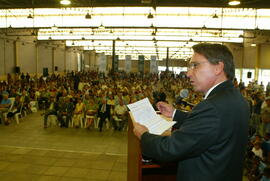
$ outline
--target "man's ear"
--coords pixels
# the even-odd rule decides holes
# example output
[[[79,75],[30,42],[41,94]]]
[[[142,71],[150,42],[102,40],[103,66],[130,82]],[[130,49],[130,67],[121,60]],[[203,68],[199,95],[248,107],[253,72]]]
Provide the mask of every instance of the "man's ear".
[[[224,63],[223,62],[219,62],[219,63],[215,65],[215,73],[218,75],[224,72]]]

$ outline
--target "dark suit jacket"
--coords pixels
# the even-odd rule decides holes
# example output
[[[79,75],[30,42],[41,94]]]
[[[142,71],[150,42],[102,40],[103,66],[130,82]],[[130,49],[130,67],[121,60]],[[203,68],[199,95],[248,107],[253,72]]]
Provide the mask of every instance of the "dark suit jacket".
[[[209,96],[195,107],[190,113],[185,113],[177,110],[173,120],[178,121],[179,129],[173,132],[171,136],[160,136],[151,134],[147,132],[142,135],[141,140],[142,151],[143,155],[162,161],[169,162],[174,161],[178,162],[177,177],[177,181],[242,181],[242,171],[246,145],[248,140],[248,130],[249,108],[247,102],[236,88],[234,88],[231,81],[225,81],[212,90]]]
[[[103,103],[99,104],[98,113],[98,117],[104,116],[102,117],[108,117],[110,120],[110,113],[111,105],[106,104],[106,110],[103,114],[101,111],[102,105],[104,104],[101,104]]]

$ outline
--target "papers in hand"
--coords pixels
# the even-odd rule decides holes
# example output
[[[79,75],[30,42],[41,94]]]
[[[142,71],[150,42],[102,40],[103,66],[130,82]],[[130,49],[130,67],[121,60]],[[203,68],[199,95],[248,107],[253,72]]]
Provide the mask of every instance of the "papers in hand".
[[[134,119],[134,121],[139,123],[147,127],[148,128],[150,133],[158,135],[162,134],[165,131],[172,127],[176,122],[172,121],[168,121],[163,118],[157,114],[156,113],[150,102],[148,98],[145,98],[141,100],[131,104],[127,105]]]

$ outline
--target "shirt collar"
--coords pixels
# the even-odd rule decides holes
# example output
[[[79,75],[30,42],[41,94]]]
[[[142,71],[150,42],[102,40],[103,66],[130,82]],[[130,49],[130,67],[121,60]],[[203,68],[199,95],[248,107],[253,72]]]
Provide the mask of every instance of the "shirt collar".
[[[224,80],[223,82],[221,82],[215,85],[208,90],[204,97],[204,99],[208,99],[207,98],[213,89],[215,88],[222,83],[225,82]]]

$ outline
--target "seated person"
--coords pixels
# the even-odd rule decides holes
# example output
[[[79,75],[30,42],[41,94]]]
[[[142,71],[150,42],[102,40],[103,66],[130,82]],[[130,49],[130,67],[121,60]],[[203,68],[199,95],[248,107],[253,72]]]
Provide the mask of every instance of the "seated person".
[[[86,122],[86,128],[89,128],[92,124],[94,120],[98,110],[98,105],[95,101],[93,96],[90,97],[89,95],[87,96],[86,97],[86,101],[87,99],[85,106]]]
[[[38,100],[38,104],[40,109],[44,109],[46,105],[48,105],[50,97],[48,90],[47,92],[46,89],[42,89],[39,91],[40,93]]]
[[[56,101],[55,97],[50,97],[49,106],[47,110],[45,111],[44,116],[44,128],[47,128],[47,120],[49,115],[56,115],[57,117],[58,105]]]
[[[260,158],[256,156],[255,156],[251,158],[252,160],[251,159],[252,164],[251,162],[251,167],[249,169],[247,173],[248,180],[259,180],[260,177],[260,175],[261,177],[259,168],[260,164]]]
[[[5,124],[10,124],[11,120],[9,119],[12,118],[15,114],[20,112],[21,110],[22,104],[20,100],[21,97],[18,95],[15,97],[15,100],[11,109],[8,113],[7,116],[7,123]]]
[[[270,168],[268,167],[266,167],[263,172],[263,175],[261,179],[259,180],[262,181],[270,181]]]
[[[114,128],[115,130],[119,130],[119,131],[123,129],[125,126],[128,118],[127,117],[127,113],[128,111],[126,105],[124,105],[123,100],[120,100],[118,105],[115,106],[113,120],[114,124]]]
[[[109,120],[110,120],[110,106],[111,105],[107,104],[107,100],[106,97],[103,97],[102,100],[99,105],[98,112],[98,116],[100,119],[98,127],[99,127],[99,131],[102,132],[103,124],[105,122],[106,118]]]
[[[73,123],[76,128],[78,128],[80,123],[80,120],[83,115],[84,105],[85,107],[84,103],[83,103],[81,98],[78,98],[77,101],[77,103],[75,107],[73,118]]]
[[[259,142],[255,142],[253,148],[252,147],[252,152],[261,159],[263,159],[263,153],[261,147],[261,143]]]
[[[265,101],[266,105],[261,110],[261,119],[263,127],[263,133],[270,133],[270,97],[267,97]]]
[[[27,91],[25,90],[23,90],[22,93],[20,100],[20,101],[23,105],[21,106],[23,106],[23,110],[27,112],[27,113],[31,113],[30,104],[30,98]]]
[[[7,119],[4,115],[6,113],[7,113],[10,107],[12,102],[11,101],[8,97],[9,97],[9,96],[8,92],[4,91],[3,91],[2,95],[3,97],[0,103],[0,118],[2,122],[3,120],[3,123],[8,124]]]
[[[60,123],[61,127],[66,127],[66,129],[71,121],[74,108],[74,106],[72,102],[71,102],[69,97],[65,97],[64,100],[64,102],[62,101],[59,102],[58,119]]]

